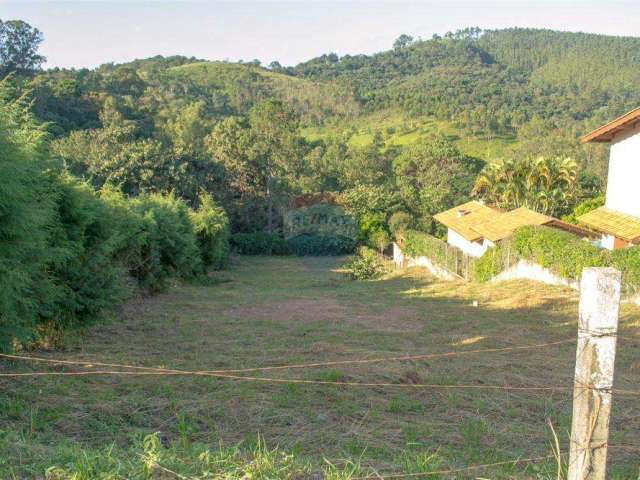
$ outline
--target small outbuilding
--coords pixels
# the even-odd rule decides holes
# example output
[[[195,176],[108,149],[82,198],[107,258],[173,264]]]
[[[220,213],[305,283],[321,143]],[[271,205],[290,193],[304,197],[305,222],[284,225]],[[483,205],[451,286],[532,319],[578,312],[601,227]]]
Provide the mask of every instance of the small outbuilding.
[[[481,202],[471,201],[438,214],[434,218],[447,227],[447,243],[458,248],[468,255],[475,257],[481,257],[487,250],[503,240],[512,236],[517,229],[526,226],[546,226],[569,232],[582,237],[594,238],[594,232],[537,212],[525,207],[520,207],[510,211],[506,212],[487,206]]]
[[[447,243],[458,248],[468,255],[475,257],[479,257],[483,255],[489,246],[484,241],[482,234],[477,231],[474,227],[493,217],[501,215],[499,210],[489,207],[481,202],[475,201],[471,201],[435,215],[435,220],[447,227]]]
[[[582,138],[583,143],[591,142],[610,143],[610,154],[605,205],[581,216],[577,219],[583,224],[601,233],[600,246],[611,250],[626,247],[640,243],[640,107],[595,130]]]

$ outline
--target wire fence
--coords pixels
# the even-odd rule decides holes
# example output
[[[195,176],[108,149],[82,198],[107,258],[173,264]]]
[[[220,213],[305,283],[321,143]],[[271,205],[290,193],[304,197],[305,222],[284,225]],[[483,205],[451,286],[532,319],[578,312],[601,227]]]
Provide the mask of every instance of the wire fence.
[[[296,384],[339,387],[450,390],[457,389],[510,391],[521,392],[574,392],[579,389],[590,390],[599,390],[593,386],[576,384],[570,386],[552,385],[445,384],[339,381],[254,376],[245,374],[251,373],[308,369],[349,365],[380,364],[395,362],[405,362],[473,355],[498,354],[547,348],[575,343],[577,338],[569,338],[556,341],[495,348],[475,349],[370,358],[365,358],[279,365],[263,365],[253,367],[230,369],[190,370],[162,367],[156,367],[75,359],[56,359],[26,355],[0,353],[0,357],[8,360],[41,363],[65,367],[82,367],[91,370],[75,371],[51,371],[5,372],[0,373],[0,378],[48,377],[127,376],[160,376],[173,377],[180,376],[211,377],[223,380],[280,384]],[[351,479],[353,480],[392,479],[457,474],[507,465],[523,465],[555,459],[568,454],[556,452],[552,455],[516,459],[484,464],[478,464],[465,467],[412,473],[377,473]],[[607,391],[624,396],[640,396],[640,391],[615,388]],[[607,444],[606,447],[633,452],[640,452],[640,447],[632,445],[623,445]],[[161,465],[157,464],[158,468],[181,479],[188,478]],[[622,335],[616,336],[635,341],[640,341],[638,337]],[[581,330],[580,334],[590,333]]]

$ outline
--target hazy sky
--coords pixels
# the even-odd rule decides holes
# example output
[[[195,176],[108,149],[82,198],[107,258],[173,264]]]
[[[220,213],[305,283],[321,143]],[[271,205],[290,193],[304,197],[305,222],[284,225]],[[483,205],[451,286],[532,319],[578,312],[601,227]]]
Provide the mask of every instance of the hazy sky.
[[[60,1],[0,0],[0,19],[22,19],[40,29],[46,35],[41,51],[48,59],[48,66],[73,67],[92,67],[109,61],[120,62],[161,54],[170,55],[178,54],[208,59],[248,60],[259,59],[265,64],[275,59],[288,66],[324,53],[335,52],[339,54],[371,53],[389,48],[399,34],[404,33],[429,39],[433,34],[470,26],[489,28],[520,26],[632,36],[640,36],[640,0],[540,0],[536,1],[510,0],[368,1],[364,0],[250,1],[96,1],[90,0]]]

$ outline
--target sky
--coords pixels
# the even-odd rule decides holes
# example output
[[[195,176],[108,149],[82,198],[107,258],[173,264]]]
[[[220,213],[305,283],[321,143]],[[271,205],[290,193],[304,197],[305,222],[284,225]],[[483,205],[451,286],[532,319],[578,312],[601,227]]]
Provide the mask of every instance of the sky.
[[[164,0],[110,1],[0,0],[0,20],[21,19],[40,29],[45,37],[40,52],[47,57],[47,67],[92,67],[109,62],[119,63],[156,55],[185,55],[210,60],[250,61],[258,58],[264,65],[276,60],[285,65],[293,65],[324,53],[351,54],[369,54],[390,48],[394,40],[402,33],[424,38],[470,26],[486,28],[531,27],[640,37],[640,0],[536,0],[476,0],[370,1],[366,0],[228,1],[172,1]]]

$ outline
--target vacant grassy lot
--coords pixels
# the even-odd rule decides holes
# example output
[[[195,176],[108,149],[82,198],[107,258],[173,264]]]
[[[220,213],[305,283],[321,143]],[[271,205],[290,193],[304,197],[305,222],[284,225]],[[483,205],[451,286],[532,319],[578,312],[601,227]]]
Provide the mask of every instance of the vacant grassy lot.
[[[348,460],[383,471],[418,472],[551,454],[549,420],[553,423],[564,449],[568,448],[575,342],[537,349],[465,355],[408,362],[387,362],[252,373],[248,375],[294,379],[405,384],[418,383],[486,385],[568,386],[566,391],[516,391],[473,389],[411,389],[399,387],[358,387],[243,381],[202,377],[156,376],[110,376],[5,378],[0,381],[0,478],[31,478],[42,476],[46,466],[79,462],[84,456],[110,448],[114,457],[136,456],[129,446],[150,432],[160,431],[166,446],[197,443],[254,446],[259,434],[271,448],[277,446],[319,467],[327,459],[340,466]],[[394,273],[377,282],[351,282],[335,271],[338,258],[237,258],[233,269],[220,275],[225,281],[217,284],[176,286],[167,293],[132,303],[110,323],[90,329],[85,335],[69,342],[66,351],[29,353],[54,359],[74,359],[193,370],[226,369],[480,349],[550,342],[576,337],[577,295],[569,290],[522,282],[478,286],[437,281],[418,270]],[[640,336],[640,309],[624,304],[617,367],[616,387],[640,391],[640,341],[625,337]],[[640,398],[615,396],[611,443],[640,446]],[[454,476],[458,478],[555,478],[553,461],[535,464],[500,467]],[[638,479],[640,465],[638,451],[610,449],[611,478]],[[1,372],[91,370],[0,360]]]

